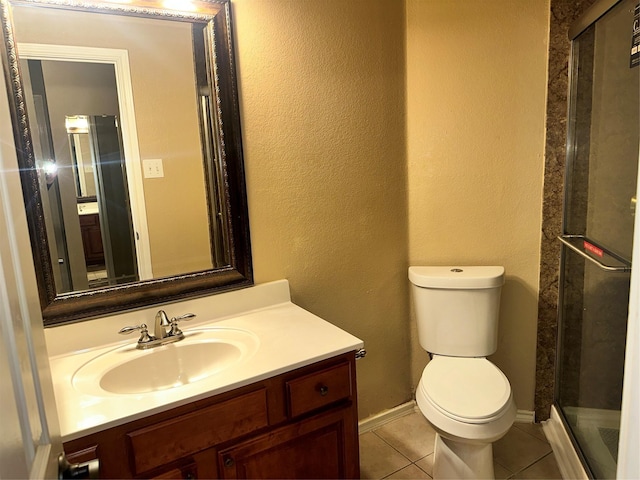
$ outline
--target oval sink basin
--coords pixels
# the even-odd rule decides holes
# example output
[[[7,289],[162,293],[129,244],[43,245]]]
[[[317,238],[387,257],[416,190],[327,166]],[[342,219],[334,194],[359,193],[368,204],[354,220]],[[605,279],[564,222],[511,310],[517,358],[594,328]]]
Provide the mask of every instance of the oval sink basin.
[[[101,396],[112,394],[143,394],[181,387],[202,380],[247,360],[257,350],[259,343],[257,336],[245,330],[226,328],[209,328],[186,331],[184,339],[178,342],[143,350],[136,349],[135,343],[119,347],[102,354],[82,365],[73,375],[72,382],[77,391],[91,395]]]

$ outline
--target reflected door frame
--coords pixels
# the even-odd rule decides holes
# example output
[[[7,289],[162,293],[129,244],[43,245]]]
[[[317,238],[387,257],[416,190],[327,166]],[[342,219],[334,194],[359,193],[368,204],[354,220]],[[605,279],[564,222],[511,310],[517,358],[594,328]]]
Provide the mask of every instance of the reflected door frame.
[[[127,50],[103,48],[26,43],[18,43],[17,48],[21,59],[60,61],[93,63],[110,64],[114,66],[118,96],[118,106],[120,114],[120,123],[130,199],[130,204],[135,236],[136,253],[138,268],[138,273],[140,280],[148,280],[153,278],[143,182],[143,173],[139,150],[138,139],[128,54]]]

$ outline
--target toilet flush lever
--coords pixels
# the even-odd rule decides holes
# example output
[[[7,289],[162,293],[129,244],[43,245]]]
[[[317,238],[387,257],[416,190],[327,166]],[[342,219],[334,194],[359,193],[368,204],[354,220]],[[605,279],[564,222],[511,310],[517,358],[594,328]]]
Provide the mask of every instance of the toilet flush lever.
[[[358,359],[363,358],[366,356],[366,352],[367,353],[365,348],[360,348],[360,349],[356,351],[355,356],[356,361]]]

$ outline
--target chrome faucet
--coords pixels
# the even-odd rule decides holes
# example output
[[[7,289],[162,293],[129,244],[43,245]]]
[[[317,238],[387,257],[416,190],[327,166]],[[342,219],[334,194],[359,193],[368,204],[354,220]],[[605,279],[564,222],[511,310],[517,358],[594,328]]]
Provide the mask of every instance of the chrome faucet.
[[[156,339],[161,340],[167,337],[168,333],[166,327],[171,327],[171,322],[170,322],[166,313],[164,310],[159,310],[156,314],[155,318],[154,329],[154,333],[153,335]]]
[[[174,317],[170,320],[164,310],[159,310],[155,316],[154,331],[154,335],[149,335],[147,325],[143,323],[137,326],[129,326],[121,328],[118,333],[123,334],[129,334],[135,331],[140,331],[140,336],[136,348],[141,349],[146,349],[179,341],[184,338],[183,332],[179,329],[178,324],[181,320],[188,320],[197,316],[191,312],[178,317]],[[166,327],[170,327],[168,331]]]

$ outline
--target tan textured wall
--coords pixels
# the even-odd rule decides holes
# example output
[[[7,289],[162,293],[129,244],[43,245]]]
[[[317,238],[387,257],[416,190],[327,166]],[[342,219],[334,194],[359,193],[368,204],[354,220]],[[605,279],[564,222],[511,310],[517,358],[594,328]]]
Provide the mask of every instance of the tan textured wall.
[[[369,354],[358,363],[359,407],[362,418],[410,400],[407,263],[406,166],[404,143],[404,7],[395,0],[334,0],[312,1],[288,0],[233,0],[233,8],[252,242],[256,283],[285,278],[290,280],[294,302],[363,339]]]
[[[128,49],[140,155],[141,160],[163,158],[164,178],[143,179],[154,278],[211,268],[211,258],[197,111],[190,26],[184,23],[87,13],[15,7],[14,12],[16,39],[21,42]]]
[[[532,411],[534,394],[536,330],[544,139],[546,70],[549,15],[549,1],[518,2],[499,0],[476,2],[472,9],[466,0],[443,0],[435,1],[407,0],[407,125],[409,224],[409,263],[417,265],[471,264],[480,265],[496,264],[505,266],[507,277],[502,296],[498,352],[491,358],[505,373],[511,382],[518,408]],[[412,376],[415,385],[427,359],[415,339],[413,343]]]
[[[232,0],[256,283],[288,277],[295,302],[365,340],[369,355],[357,364],[361,418],[407,401],[426,358],[411,340],[407,264],[492,263],[506,265],[508,278],[503,297],[499,352],[494,358],[513,383],[519,408],[532,408],[539,237],[548,18],[548,2],[479,1],[472,10],[465,1],[327,0]]]

